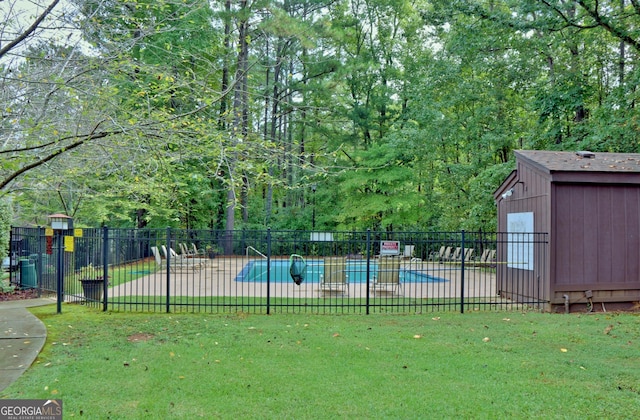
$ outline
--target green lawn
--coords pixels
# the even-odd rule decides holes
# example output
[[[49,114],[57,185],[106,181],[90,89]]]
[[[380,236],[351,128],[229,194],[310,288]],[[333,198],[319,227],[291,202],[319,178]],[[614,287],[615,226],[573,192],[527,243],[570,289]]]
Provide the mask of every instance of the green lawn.
[[[157,271],[160,267],[157,266],[154,261],[147,259],[118,266],[112,266],[108,268],[109,284],[110,287],[114,287],[153,273]],[[74,273],[69,273],[65,281],[72,282],[77,282],[83,278],[102,278],[103,271],[101,267],[88,266],[81,269]]]
[[[65,305],[62,315],[55,315],[52,306],[33,309],[48,327],[49,339],[37,362],[18,381],[0,394],[4,398],[62,398],[65,417],[100,418],[315,418],[588,418],[631,419],[640,417],[640,317],[633,314],[556,315],[533,313],[434,313],[427,315],[246,315],[102,313],[83,306]]]

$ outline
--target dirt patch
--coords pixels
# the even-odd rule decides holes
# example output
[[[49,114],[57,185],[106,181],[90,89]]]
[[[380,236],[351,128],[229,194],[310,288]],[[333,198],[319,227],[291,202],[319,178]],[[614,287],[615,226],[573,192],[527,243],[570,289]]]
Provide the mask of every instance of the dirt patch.
[[[154,334],[142,333],[138,333],[130,335],[126,339],[130,342],[139,342],[148,341],[154,338]]]

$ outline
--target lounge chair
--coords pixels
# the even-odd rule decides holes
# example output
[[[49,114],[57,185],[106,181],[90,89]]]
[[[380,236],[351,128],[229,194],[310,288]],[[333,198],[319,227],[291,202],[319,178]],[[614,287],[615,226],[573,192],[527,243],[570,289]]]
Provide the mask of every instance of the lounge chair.
[[[346,258],[342,257],[329,257],[324,259],[324,272],[320,278],[320,290],[324,293],[337,293],[348,294],[348,277],[346,271]]]
[[[450,247],[446,247],[444,253],[440,259],[440,262],[448,261],[451,257],[452,253],[452,247],[448,246]]]
[[[456,247],[455,251],[449,256],[448,261],[459,261],[460,259],[461,249],[462,251],[461,247]]]
[[[443,259],[446,248],[447,249],[444,245],[442,246],[441,246],[439,251],[434,251],[430,253],[429,258],[428,256],[429,261],[440,261]]]
[[[461,264],[464,260],[464,263],[469,263],[473,262],[472,257],[474,253],[474,248],[465,248],[463,252],[461,247],[457,247],[450,259],[449,262],[456,264]]]
[[[189,249],[186,244],[187,243],[179,243],[179,245],[181,252],[181,256],[189,257],[193,257],[197,256],[197,253],[192,250],[189,250]]]
[[[158,247],[152,246],[151,249],[153,255],[156,263],[159,268],[159,270],[162,270],[164,268],[162,263],[162,259]]]
[[[474,263],[478,264],[477,263],[483,264],[487,262],[486,261],[490,254],[491,250],[487,248],[488,249],[485,249],[480,257],[475,259],[474,262]]]
[[[185,243],[180,243],[179,245],[181,252],[180,256],[186,256],[192,258],[205,258],[205,251],[203,250],[199,250],[195,244],[196,243],[191,243],[191,247],[190,247]]]
[[[196,248],[193,250],[189,249],[185,243],[181,243],[183,244],[179,244],[181,250],[181,254],[176,254],[171,248],[172,256],[180,258],[184,258],[195,259],[200,260],[203,264],[210,260],[203,255],[198,253]]]
[[[203,259],[197,258],[187,258],[187,257],[178,255],[172,248],[169,248],[169,253],[165,245],[160,245],[165,258],[168,258],[168,255],[171,255],[170,264],[170,270],[175,273],[178,268],[185,269],[189,269],[196,270],[201,268],[204,263]]]
[[[204,249],[198,249],[195,243],[190,244],[192,245],[193,252],[198,256],[205,257],[206,254]]]
[[[495,265],[496,263],[496,250],[491,250],[490,254],[486,261],[488,263],[486,264],[491,264]]]
[[[405,245],[403,252],[403,255],[400,257],[403,259],[413,259],[414,249],[415,251],[415,245]]]
[[[189,259],[189,262],[199,263],[202,266],[206,266],[209,261],[209,259],[192,252],[187,248],[186,244],[180,244],[181,250],[181,254],[177,254],[171,249],[173,259],[174,258],[180,258]]]
[[[473,263],[476,266],[495,266],[495,262],[496,250],[485,249],[483,253],[480,258],[475,260]]]
[[[400,271],[400,258],[386,257],[388,258],[381,258],[378,263],[378,268],[371,285],[371,289],[375,297],[376,292],[382,292],[386,293],[390,292],[393,294],[400,294],[402,285],[400,281],[399,273]]]

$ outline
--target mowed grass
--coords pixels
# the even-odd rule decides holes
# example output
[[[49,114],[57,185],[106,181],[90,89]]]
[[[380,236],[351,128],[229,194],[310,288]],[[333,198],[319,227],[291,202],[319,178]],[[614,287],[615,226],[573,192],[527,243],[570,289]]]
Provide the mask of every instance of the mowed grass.
[[[48,328],[48,341],[36,362],[19,380],[0,394],[1,398],[62,398],[65,417],[132,419],[139,418],[405,418],[589,418],[634,419],[640,417],[640,316],[633,314],[602,313],[586,315],[566,315],[531,313],[449,313],[422,315],[248,315],[103,313],[83,306],[65,305],[61,315],[55,315],[52,306],[32,309]]]

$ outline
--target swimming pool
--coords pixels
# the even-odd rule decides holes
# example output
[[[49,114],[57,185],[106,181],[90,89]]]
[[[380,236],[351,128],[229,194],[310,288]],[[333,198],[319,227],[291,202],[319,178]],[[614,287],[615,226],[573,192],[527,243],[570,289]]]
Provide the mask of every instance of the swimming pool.
[[[257,260],[255,261],[250,261],[236,277],[235,282],[267,282],[267,260]],[[399,272],[400,281],[403,283],[411,282],[416,283],[437,283],[449,281],[446,279],[437,277],[415,270],[401,268]],[[366,283],[366,261],[350,261],[348,260],[346,264],[346,272],[349,283]],[[270,272],[271,282],[292,282],[289,272],[289,261],[285,260],[271,260]],[[324,264],[322,260],[308,260],[305,282],[319,283],[320,279],[324,272]],[[370,264],[370,277],[373,279],[377,273],[378,267],[377,263],[373,261]]]

